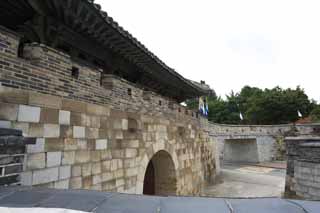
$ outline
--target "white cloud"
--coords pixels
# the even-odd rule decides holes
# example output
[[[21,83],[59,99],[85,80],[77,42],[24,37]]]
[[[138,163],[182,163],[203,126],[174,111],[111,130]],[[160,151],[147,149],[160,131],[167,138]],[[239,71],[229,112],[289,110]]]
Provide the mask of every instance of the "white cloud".
[[[196,1],[186,0],[164,0],[160,1],[150,0],[140,0],[136,1],[124,0],[96,0],[119,24],[134,35],[154,53],[168,65],[186,77],[197,81],[204,80],[214,88],[218,94],[223,95],[229,93],[232,89],[238,91],[245,85],[249,85],[264,88],[277,86],[294,88],[298,85],[302,86],[310,97],[320,101],[320,96],[318,92],[319,82],[318,73],[320,69],[320,30],[319,26],[320,14],[318,10],[320,2],[316,0],[203,0]]]

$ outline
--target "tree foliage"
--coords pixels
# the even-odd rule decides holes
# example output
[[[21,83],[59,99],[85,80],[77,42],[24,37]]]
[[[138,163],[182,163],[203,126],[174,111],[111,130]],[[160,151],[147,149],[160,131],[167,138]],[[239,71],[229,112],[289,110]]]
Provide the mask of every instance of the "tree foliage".
[[[315,107],[314,108],[311,112],[310,115],[312,121],[315,122],[320,122],[320,105],[319,105]]]
[[[221,97],[214,97],[208,98],[209,114],[208,119],[213,122],[219,123],[234,124],[279,124],[292,123],[299,119],[298,112],[299,110],[304,117],[308,117],[312,110],[315,116],[320,116],[320,109],[315,110],[316,105],[315,101],[310,100],[302,88],[298,87],[294,89],[283,89],[279,87],[276,87],[272,89],[264,89],[264,90],[254,87],[244,86],[239,93],[231,92],[224,101]],[[188,106],[193,106],[193,109],[197,109],[197,102],[193,102],[193,104],[187,103]],[[244,119],[240,120],[240,111],[242,114]]]

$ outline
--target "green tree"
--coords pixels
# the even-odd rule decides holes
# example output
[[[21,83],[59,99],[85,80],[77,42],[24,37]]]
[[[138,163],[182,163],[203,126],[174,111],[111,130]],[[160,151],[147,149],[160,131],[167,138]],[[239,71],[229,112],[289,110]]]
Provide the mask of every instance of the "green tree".
[[[298,111],[300,111],[304,117],[309,116],[310,112],[317,106],[315,101],[310,101],[302,88],[298,87],[294,89],[283,89],[279,87],[276,87],[272,89],[264,89],[264,90],[254,87],[244,86],[240,92],[236,94],[232,91],[224,101],[221,97],[216,97],[208,98],[209,113],[208,118],[210,121],[218,123],[235,124],[281,124],[294,122],[299,119],[298,115]],[[197,109],[198,107],[198,100],[194,100],[186,103],[190,108]],[[241,121],[239,116],[240,111],[245,119]]]
[[[320,122],[320,105],[318,105],[311,111],[310,115],[312,122]]]

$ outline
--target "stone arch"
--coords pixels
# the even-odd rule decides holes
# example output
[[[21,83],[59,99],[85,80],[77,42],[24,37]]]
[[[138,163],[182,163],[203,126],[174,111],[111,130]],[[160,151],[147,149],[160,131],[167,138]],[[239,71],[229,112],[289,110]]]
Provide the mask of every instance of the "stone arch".
[[[168,185],[171,187],[166,190],[159,190],[159,188],[155,190],[155,194],[160,195],[173,195],[177,194],[179,172],[178,168],[179,168],[178,158],[174,150],[172,145],[168,144],[167,148],[164,147],[164,143],[156,143],[149,147],[141,158],[137,177],[136,194],[143,194],[143,192],[145,177],[150,162],[153,162],[154,169],[160,171],[162,163],[171,165],[167,171],[166,175],[169,175],[172,182],[173,183]],[[161,179],[155,180],[161,185]],[[155,176],[157,176],[157,172],[155,171]]]

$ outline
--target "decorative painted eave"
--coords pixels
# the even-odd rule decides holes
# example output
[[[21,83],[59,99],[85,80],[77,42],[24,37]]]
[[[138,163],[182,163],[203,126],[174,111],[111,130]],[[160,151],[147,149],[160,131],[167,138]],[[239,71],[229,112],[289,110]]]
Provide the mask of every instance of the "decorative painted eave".
[[[13,1],[5,0],[0,2],[0,23],[12,29],[21,31],[21,27],[36,17],[49,17],[65,25],[68,29],[59,26],[57,31],[51,29],[51,22],[46,20],[44,24],[45,28],[38,35],[40,42],[53,47],[57,42],[54,37],[54,33],[60,33],[62,37],[75,46],[77,45],[73,39],[73,34],[67,32],[70,30],[79,34],[89,38],[97,44],[97,47],[88,48],[83,45],[82,50],[87,52],[103,62],[104,50],[107,49],[120,55],[133,64],[138,67],[141,72],[148,77],[151,77],[157,81],[156,87],[158,92],[175,99],[179,101],[207,94],[208,90],[186,79],[163,62],[127,31],[125,30],[105,12],[101,10],[101,6],[97,4],[92,0],[17,0]],[[148,87],[153,87],[153,84],[149,84]],[[41,19],[36,23],[40,25]],[[143,84],[148,83],[144,79]],[[9,21],[7,19],[15,19]]]

